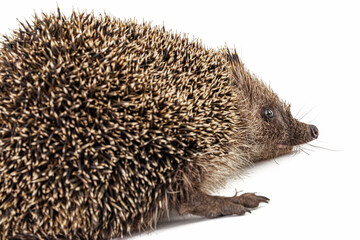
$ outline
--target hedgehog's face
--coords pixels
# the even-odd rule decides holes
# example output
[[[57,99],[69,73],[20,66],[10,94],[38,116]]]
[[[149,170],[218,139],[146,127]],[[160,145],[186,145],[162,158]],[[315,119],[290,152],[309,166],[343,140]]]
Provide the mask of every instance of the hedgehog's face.
[[[258,143],[262,145],[262,149],[261,159],[271,158],[291,152],[294,146],[306,143],[318,137],[318,130],[314,125],[310,125],[300,122],[291,115],[290,106],[284,104],[277,99],[277,101],[267,101],[254,105],[258,107],[257,121],[260,126],[259,130],[259,135],[255,137]]]
[[[259,156],[253,156],[257,160],[272,158],[278,156],[291,152],[294,146],[306,143],[318,137],[318,130],[314,125],[310,125],[300,122],[292,116],[289,105],[283,103],[273,91],[261,81],[247,71],[244,66],[240,61],[236,53],[232,53],[228,52],[228,59],[230,60],[232,77],[235,87],[239,93],[237,93],[242,103],[242,108],[247,108],[251,114],[244,113],[242,117],[247,119],[247,122],[252,124],[254,142],[257,146],[254,154]]]

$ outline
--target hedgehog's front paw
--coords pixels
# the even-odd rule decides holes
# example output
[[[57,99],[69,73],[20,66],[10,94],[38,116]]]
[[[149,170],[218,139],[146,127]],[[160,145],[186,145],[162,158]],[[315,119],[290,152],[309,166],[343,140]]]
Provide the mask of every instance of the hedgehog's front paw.
[[[181,204],[178,208],[179,214],[183,214],[188,213],[205,217],[212,218],[223,216],[232,215],[242,215],[251,211],[247,208],[253,208],[257,207],[262,202],[267,202],[270,200],[268,198],[251,193],[246,193],[239,196],[229,197],[211,196],[206,194],[200,193],[195,193],[191,201]]]
[[[245,193],[239,196],[235,195],[234,197],[228,197],[227,199],[233,203],[242,205],[247,208],[254,208],[258,207],[261,202],[268,203],[270,199],[266,197],[262,196],[259,196],[254,193]]]

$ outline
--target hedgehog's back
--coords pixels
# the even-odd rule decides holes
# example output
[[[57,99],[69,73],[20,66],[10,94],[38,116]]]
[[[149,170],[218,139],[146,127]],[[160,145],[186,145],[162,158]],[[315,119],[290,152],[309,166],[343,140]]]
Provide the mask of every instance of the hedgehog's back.
[[[227,65],[221,52],[205,49],[195,41],[189,41],[186,37],[167,32],[162,28],[104,17],[96,18],[91,15],[73,13],[69,19],[60,14],[36,17],[33,24],[26,24],[3,41],[0,58],[0,169],[0,231],[2,235],[29,234],[64,237],[75,236],[98,239],[116,236],[151,225],[157,208],[166,209],[165,194],[175,183],[180,168],[189,163],[196,154],[209,147],[216,150],[223,138],[231,133],[232,107],[228,103],[232,96],[228,82]]]

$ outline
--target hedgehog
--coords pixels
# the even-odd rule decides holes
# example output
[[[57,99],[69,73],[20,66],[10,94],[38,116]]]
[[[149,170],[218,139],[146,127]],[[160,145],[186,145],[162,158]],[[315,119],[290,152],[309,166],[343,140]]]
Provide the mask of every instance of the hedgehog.
[[[212,195],[211,190],[223,186],[228,178],[242,175],[247,167],[260,160],[270,159],[293,152],[296,147],[318,138],[318,129],[313,125],[305,124],[292,117],[289,104],[280,99],[268,86],[246,69],[235,50],[225,46],[217,49],[207,48],[200,41],[149,23],[138,23],[134,20],[123,20],[106,15],[73,11],[70,16],[64,16],[59,9],[55,13],[36,15],[1,40],[0,64],[0,239],[112,239],[151,229],[171,210],[184,214],[190,214],[211,218],[229,215],[242,215],[270,200],[254,193],[235,194],[232,198]]]

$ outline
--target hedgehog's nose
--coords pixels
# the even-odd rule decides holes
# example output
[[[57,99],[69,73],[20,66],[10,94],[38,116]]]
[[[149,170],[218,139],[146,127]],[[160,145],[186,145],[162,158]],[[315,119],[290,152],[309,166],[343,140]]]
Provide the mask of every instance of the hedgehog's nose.
[[[310,134],[313,139],[317,139],[318,138],[319,132],[317,127],[313,125],[309,125],[309,130]]]

